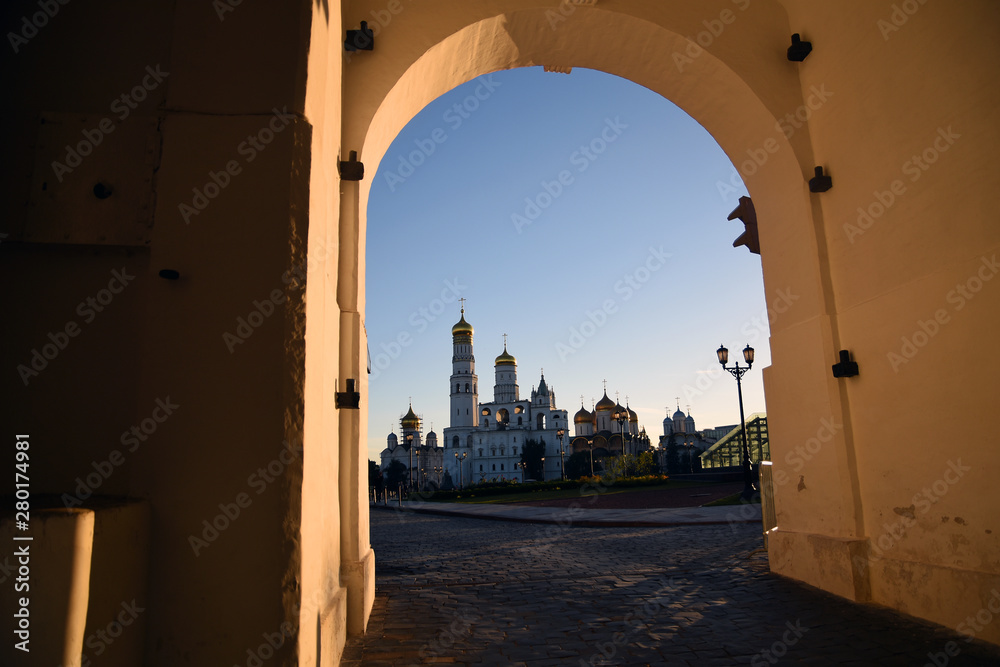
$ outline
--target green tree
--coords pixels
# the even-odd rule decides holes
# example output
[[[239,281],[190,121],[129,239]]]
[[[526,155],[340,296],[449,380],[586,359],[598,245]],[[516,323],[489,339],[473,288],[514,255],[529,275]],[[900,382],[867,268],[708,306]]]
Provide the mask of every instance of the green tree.
[[[525,479],[543,480],[543,465],[542,458],[545,454],[545,448],[544,441],[538,442],[533,439],[529,439],[525,444],[521,452],[521,462],[525,467]]]
[[[405,464],[397,460],[392,460],[386,469],[384,475],[385,483],[388,488],[395,490],[398,486],[406,481],[406,477],[407,469]]]
[[[369,460],[368,473],[369,483],[369,487],[375,487],[380,473],[380,469],[378,464],[374,460]]]
[[[673,434],[668,437],[668,442],[666,450],[666,465],[668,474],[675,474],[681,472],[681,464],[677,445],[675,437],[676,434]]]
[[[566,459],[565,464],[565,471],[567,479],[578,479],[581,477],[590,475],[590,451],[582,451],[573,454]]]

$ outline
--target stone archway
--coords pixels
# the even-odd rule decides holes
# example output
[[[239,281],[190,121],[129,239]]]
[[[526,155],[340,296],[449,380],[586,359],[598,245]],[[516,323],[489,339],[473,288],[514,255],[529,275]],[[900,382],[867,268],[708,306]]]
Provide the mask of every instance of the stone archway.
[[[557,72],[580,66],[620,76],[663,95],[688,113],[711,133],[740,171],[757,209],[766,302],[776,303],[788,286],[794,286],[795,308],[787,308],[770,321],[773,352],[786,362],[779,368],[765,368],[765,390],[773,422],[773,441],[799,442],[815,430],[813,418],[796,407],[804,386],[822,412],[847,421],[837,386],[829,382],[825,365],[815,360],[833,359],[839,344],[822,244],[823,220],[806,184],[813,171],[812,149],[806,132],[785,132],[779,119],[806,106],[796,64],[786,61],[781,44],[789,32],[784,10],[775,2],[760,3],[755,12],[742,12],[738,7],[717,18],[723,27],[742,22],[741,29],[728,32],[726,46],[710,53],[694,47],[683,35],[696,34],[717,17],[705,17],[705,8],[695,3],[674,3],[669,7],[632,7],[618,11],[582,6],[553,17],[552,9],[512,0],[503,14],[472,7],[457,15],[445,11],[444,3],[430,4],[420,18],[420,43],[391,38],[391,30],[404,30],[405,14],[384,31],[376,57],[356,56],[345,72],[344,150],[358,150],[369,177],[345,188],[341,204],[342,221],[351,225],[349,255],[341,247],[342,271],[364,276],[366,213],[371,182],[386,151],[400,129],[429,102],[456,86],[480,78],[479,88],[488,89],[490,72],[539,64]],[[857,474],[851,442],[840,432],[836,445],[820,453],[831,476],[817,481],[822,499],[794,516],[783,516],[783,529],[800,534],[821,534],[835,542],[860,539],[864,533],[857,503]],[[848,594],[840,582],[811,582]],[[357,284],[359,312],[364,310],[364,285]],[[762,34],[773,37],[770,46],[760,39]]]
[[[607,8],[598,0],[569,0],[544,6],[529,0],[462,5],[430,0],[416,8],[404,6],[381,25],[374,54],[358,54],[344,70],[342,151],[357,150],[372,175],[399,129],[432,99],[461,84],[502,69],[538,65],[559,73],[581,66],[623,77],[669,98],[710,132],[739,170],[757,209],[772,363],[763,373],[777,483],[775,501],[778,527],[769,537],[772,569],[854,600],[873,600],[947,624],[960,622],[965,599],[983,599],[997,572],[993,533],[970,538],[949,525],[946,531],[965,555],[949,555],[937,524],[925,517],[917,536],[886,559],[869,555],[878,539],[886,540],[884,517],[905,513],[910,494],[949,465],[932,445],[921,445],[918,458],[881,444],[909,428],[921,413],[941,407],[941,394],[927,388],[951,382],[954,359],[969,356],[964,341],[997,324],[990,296],[929,354],[915,350],[952,317],[944,298],[970,281],[981,288],[991,271],[996,238],[982,233],[985,198],[996,181],[979,168],[997,139],[997,94],[990,68],[962,50],[971,33],[992,45],[996,7],[982,0],[967,12],[919,6],[919,21],[909,14],[886,17],[881,8],[858,1],[828,9],[795,0],[623,2]],[[340,204],[340,290],[360,315],[364,310],[365,219],[370,180],[344,186]],[[980,442],[991,384],[979,379],[956,389],[947,401],[951,415],[963,415],[971,445],[962,452],[985,470],[997,460]],[[792,33],[806,29],[831,47],[800,65],[784,57]],[[991,486],[979,475],[948,496],[956,511],[983,517],[976,496]],[[928,153],[935,161],[964,135],[950,124],[961,121],[977,139],[965,142],[951,169],[915,166]],[[831,367],[847,349],[873,359],[861,381],[831,372]],[[807,183],[817,166],[843,165],[832,193],[810,193]],[[347,24],[387,14],[374,0],[353,4],[343,18]],[[919,352],[929,371],[918,382],[901,386],[898,371]],[[930,80],[953,93],[912,102]],[[922,194],[900,199],[910,186],[898,177],[902,169]],[[804,460],[796,453],[803,443],[818,443]],[[926,590],[906,585],[915,577],[930,582]],[[967,576],[967,563],[977,563],[975,576]],[[912,340],[903,337],[924,322]],[[878,222],[877,231],[854,243]],[[934,312],[939,326],[924,321]]]

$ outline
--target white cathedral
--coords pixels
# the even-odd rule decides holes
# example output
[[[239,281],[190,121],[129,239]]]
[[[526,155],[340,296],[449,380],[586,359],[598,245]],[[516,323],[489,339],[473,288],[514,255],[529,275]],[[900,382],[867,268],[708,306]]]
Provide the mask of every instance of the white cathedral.
[[[560,445],[568,445],[568,412],[557,409],[554,389],[549,388],[542,373],[537,389],[532,390],[530,399],[520,399],[515,357],[508,353],[505,339],[503,352],[495,358],[495,382],[492,402],[480,402],[473,347],[473,327],[465,320],[463,306],[460,321],[452,327],[453,345],[452,370],[450,381],[450,426],[444,429],[442,439],[443,447],[423,455],[428,461],[440,454],[443,460],[441,464],[456,486],[496,480],[525,480],[519,465],[524,444],[532,439],[544,445],[544,480],[560,479],[565,458],[560,456]],[[398,437],[391,433],[387,439],[387,448],[380,454],[383,471],[393,459],[402,460],[409,455],[398,444]],[[415,424],[415,414],[403,425],[404,431],[416,433],[420,430]],[[431,431],[426,447],[436,442],[436,435]],[[562,444],[558,435],[559,430],[565,430]]]

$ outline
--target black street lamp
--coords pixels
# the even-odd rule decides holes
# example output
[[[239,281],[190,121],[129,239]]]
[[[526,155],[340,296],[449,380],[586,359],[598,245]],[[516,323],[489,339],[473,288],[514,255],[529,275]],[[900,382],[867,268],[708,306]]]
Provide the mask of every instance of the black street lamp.
[[[620,428],[620,435],[622,442],[622,452],[623,458],[626,453],[625,448],[625,442],[624,425],[628,420],[628,414],[626,410],[622,408],[623,409],[617,410],[613,413],[612,417],[618,424]]]
[[[741,387],[741,378],[749,370],[754,360],[754,349],[748,345],[742,350],[747,367],[740,367],[737,360],[733,367],[727,367],[728,357],[728,349],[721,345],[717,352],[719,361],[723,368],[734,376],[737,382],[740,413],[740,421],[742,452],[742,465],[745,485],[742,494],[743,499],[749,501],[757,491],[753,483],[747,438]]]
[[[407,472],[407,484],[408,490],[412,492],[413,485],[412,484],[412,475],[413,463],[412,461],[413,453],[412,449],[413,445],[413,434],[410,433],[405,435],[406,446],[409,456],[409,466]]]
[[[541,462],[541,479],[540,481],[544,482],[545,480],[545,470],[544,472],[545,458],[547,458],[543,456],[540,460]]]
[[[464,487],[463,476],[463,463],[462,463],[469,453],[464,452],[460,455],[457,453],[454,454],[457,461],[459,467],[460,477],[460,484],[459,488],[461,489]]]
[[[420,451],[418,447],[416,454],[417,458],[417,471],[416,469],[417,477],[417,483],[415,487],[411,485],[411,492],[416,489],[419,489],[420,483],[420,468],[419,470],[420,462]]]
[[[565,479],[564,466],[564,457],[565,451],[563,447],[563,438],[565,434],[565,429],[559,428],[557,431],[557,437],[559,438],[560,460],[560,466],[561,480],[564,481]]]

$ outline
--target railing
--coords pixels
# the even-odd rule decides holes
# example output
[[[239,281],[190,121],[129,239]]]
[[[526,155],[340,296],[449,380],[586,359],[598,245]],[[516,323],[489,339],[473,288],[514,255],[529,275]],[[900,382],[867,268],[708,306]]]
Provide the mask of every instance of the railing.
[[[767,540],[769,532],[777,527],[776,515],[774,503],[774,496],[772,470],[772,461],[761,461],[759,465],[759,486],[761,495],[762,513],[762,522],[764,546],[767,549]]]

